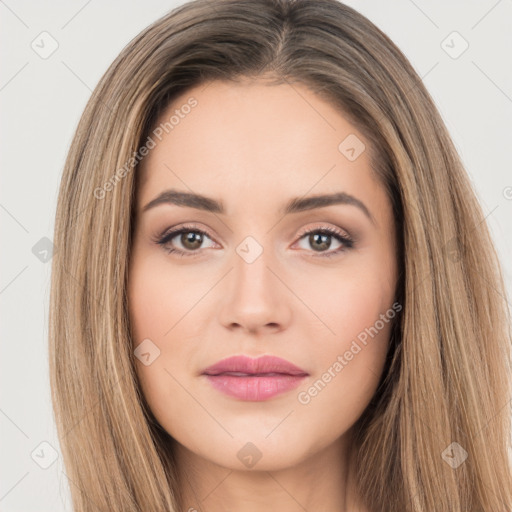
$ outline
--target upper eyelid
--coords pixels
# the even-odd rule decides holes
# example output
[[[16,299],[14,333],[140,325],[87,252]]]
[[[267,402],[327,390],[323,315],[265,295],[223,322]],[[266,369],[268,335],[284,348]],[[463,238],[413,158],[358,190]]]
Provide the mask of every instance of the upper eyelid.
[[[215,237],[211,236],[208,230],[198,227],[191,225],[185,225],[177,227],[167,229],[155,238],[158,240],[164,239],[171,235],[170,240],[179,235],[181,231],[188,231],[192,232],[196,231],[206,235],[212,240],[215,241]]]
[[[182,230],[197,231],[205,234],[214,241],[215,237],[211,235],[207,229],[197,226],[193,224],[189,225],[185,224],[177,227],[166,229],[160,234],[155,237],[159,239],[166,237],[171,234],[176,235]],[[312,231],[320,231],[323,229],[341,231],[345,233],[346,237],[352,238],[352,236],[345,228],[327,226],[324,224],[322,225],[318,225],[301,229],[298,236],[302,237]]]
[[[348,238],[352,238],[352,235],[346,230],[337,226],[334,227],[328,226],[324,225],[319,225],[302,229],[299,232],[299,236],[301,237],[308,233],[313,232],[325,230],[329,232],[334,232],[330,234],[338,234],[346,236]],[[341,233],[335,233],[337,232],[343,232]]]

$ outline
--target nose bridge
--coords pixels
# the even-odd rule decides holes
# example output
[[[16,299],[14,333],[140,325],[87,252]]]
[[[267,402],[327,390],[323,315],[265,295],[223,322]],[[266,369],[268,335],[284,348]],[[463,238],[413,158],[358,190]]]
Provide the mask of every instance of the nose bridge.
[[[274,274],[277,261],[268,242],[264,244],[252,236],[248,236],[236,247],[233,256],[233,269],[229,275],[229,282],[223,302],[221,314],[221,321],[226,327],[236,324],[251,330],[270,324],[275,327],[287,322],[289,317],[289,305],[285,299],[279,281]]]
[[[243,298],[248,292],[255,300],[260,294],[269,298],[272,292],[269,288],[275,288],[275,283],[271,283],[272,274],[267,266],[272,267],[272,262],[275,260],[272,254],[272,249],[266,239],[265,247],[261,236],[257,238],[248,235],[235,249],[233,279],[235,282],[235,294],[241,294]]]

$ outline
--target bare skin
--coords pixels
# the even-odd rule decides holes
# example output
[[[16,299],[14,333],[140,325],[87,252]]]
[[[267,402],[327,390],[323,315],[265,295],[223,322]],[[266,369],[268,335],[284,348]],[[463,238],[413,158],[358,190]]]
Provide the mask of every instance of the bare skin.
[[[378,322],[393,306],[397,279],[396,236],[391,204],[385,191],[371,172],[367,140],[332,106],[301,85],[269,85],[260,80],[236,84],[216,81],[184,92],[160,118],[164,122],[193,96],[198,104],[155,144],[143,161],[144,178],[136,194],[137,211],[129,278],[129,301],[134,348],[147,338],[161,352],[148,366],[137,360],[137,371],[145,397],[155,417],[172,438],[178,461],[183,495],[182,511],[294,511],[365,512],[355,492],[351,459],[351,429],[374,395],[383,369],[392,322]],[[291,362],[309,373],[297,388],[260,402],[230,397],[213,388],[202,372],[208,366],[230,355],[275,355]],[[168,189],[204,195],[223,203],[224,214],[164,202],[144,211],[144,206]],[[368,212],[353,204],[335,204],[287,214],[282,211],[289,199],[344,192],[363,202]],[[367,147],[352,161],[338,146],[351,133]],[[154,242],[160,235],[186,225],[190,233],[176,236],[164,246]],[[344,240],[314,230],[331,228],[354,240],[351,248]],[[383,324],[376,334],[361,343],[365,329]],[[243,458],[247,453],[258,460],[251,468]],[[183,257],[166,250],[170,248],[187,253]],[[259,255],[249,263],[244,254]]]

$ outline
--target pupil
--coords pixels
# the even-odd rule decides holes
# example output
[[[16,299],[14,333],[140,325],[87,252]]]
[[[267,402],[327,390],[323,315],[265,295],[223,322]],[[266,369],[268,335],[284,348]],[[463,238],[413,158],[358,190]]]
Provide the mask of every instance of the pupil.
[[[192,232],[182,233],[182,239],[181,241],[184,246],[189,248],[190,249],[194,249],[199,248],[202,242],[202,235],[199,233]]]
[[[314,248],[318,240],[321,246],[320,249],[328,249],[330,246],[330,240],[328,244],[326,239],[330,239],[330,235],[327,234],[318,233],[311,235],[310,236],[310,242],[313,248]]]

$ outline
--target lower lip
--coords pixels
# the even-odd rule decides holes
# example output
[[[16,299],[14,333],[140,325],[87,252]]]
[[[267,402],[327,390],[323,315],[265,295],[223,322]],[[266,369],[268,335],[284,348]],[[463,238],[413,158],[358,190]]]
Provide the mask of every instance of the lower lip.
[[[247,401],[262,401],[291,390],[297,387],[307,375],[301,375],[297,376],[281,374],[279,375],[235,376],[231,375],[205,375],[213,387],[227,395]]]

